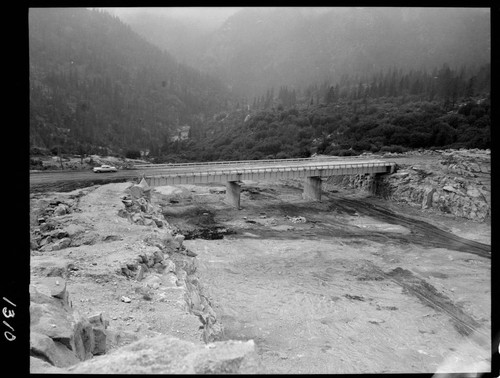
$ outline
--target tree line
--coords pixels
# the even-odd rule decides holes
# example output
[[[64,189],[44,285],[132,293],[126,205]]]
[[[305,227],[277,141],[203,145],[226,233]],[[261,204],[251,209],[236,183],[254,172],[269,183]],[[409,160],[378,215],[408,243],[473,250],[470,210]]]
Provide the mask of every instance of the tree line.
[[[293,104],[283,101],[292,90],[282,86],[275,97],[271,88],[262,99],[249,106],[242,106],[213,119],[205,125],[203,130],[188,141],[178,142],[170,154],[156,158],[158,161],[223,160],[306,157],[316,153],[336,155],[356,155],[366,152],[402,152],[410,149],[429,148],[491,148],[490,64],[474,69],[461,68],[456,70],[445,65],[430,72],[412,71],[404,73],[396,68],[364,80],[344,76],[334,86],[326,82],[319,85],[313,84],[300,91]]]

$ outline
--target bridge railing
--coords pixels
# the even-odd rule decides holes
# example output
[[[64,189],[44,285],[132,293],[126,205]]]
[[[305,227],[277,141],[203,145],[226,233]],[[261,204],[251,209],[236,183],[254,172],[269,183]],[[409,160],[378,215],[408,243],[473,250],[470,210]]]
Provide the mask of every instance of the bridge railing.
[[[321,157],[305,158],[279,159],[246,160],[226,161],[198,162],[186,163],[180,163],[144,164],[136,164],[132,167],[137,169],[150,168],[168,168],[205,166],[216,165],[226,165],[241,164],[245,165],[252,164],[274,164],[296,162],[304,162],[327,161],[333,161],[346,160],[346,157],[330,156],[319,156]],[[348,159],[353,160],[373,159],[373,156],[349,156]]]
[[[147,175],[147,177],[190,176],[203,175],[201,176],[214,175],[241,174],[252,172],[258,173],[261,172],[278,172],[301,171],[322,170],[341,169],[339,170],[358,169],[362,170],[366,168],[387,167],[394,165],[394,163],[378,162],[370,162],[366,163],[325,164],[317,163],[319,164],[305,166],[301,165],[284,167],[271,167],[267,168],[257,167],[226,168],[222,167],[214,167],[213,169],[205,171],[175,172],[163,173]]]

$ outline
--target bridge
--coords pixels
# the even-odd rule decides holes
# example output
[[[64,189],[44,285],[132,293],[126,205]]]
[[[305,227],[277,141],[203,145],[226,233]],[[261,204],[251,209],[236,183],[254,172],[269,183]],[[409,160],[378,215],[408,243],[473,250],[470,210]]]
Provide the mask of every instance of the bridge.
[[[238,208],[240,207],[240,200],[241,182],[245,180],[260,181],[297,178],[303,179],[303,198],[315,201],[321,201],[322,179],[336,175],[382,174],[395,172],[395,163],[363,158],[349,158],[328,157],[324,158],[290,159],[235,161],[201,163],[140,165],[136,168],[151,170],[142,176],[149,186],[160,186],[216,182],[226,184],[226,199],[228,203]]]

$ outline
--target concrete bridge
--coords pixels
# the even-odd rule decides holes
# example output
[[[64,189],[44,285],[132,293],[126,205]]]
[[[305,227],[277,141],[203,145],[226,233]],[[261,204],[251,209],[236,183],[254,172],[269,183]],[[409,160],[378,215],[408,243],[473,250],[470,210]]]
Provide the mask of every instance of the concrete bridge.
[[[335,175],[382,174],[394,172],[395,163],[369,159],[332,157],[330,158],[288,159],[200,163],[151,165],[140,165],[141,169],[147,168],[152,172],[144,174],[143,178],[149,186],[160,186],[216,182],[226,184],[226,192],[227,202],[236,207],[240,208],[240,200],[241,182],[245,180],[264,181],[282,179],[299,178],[303,179],[303,198],[315,201],[321,201],[322,179]]]

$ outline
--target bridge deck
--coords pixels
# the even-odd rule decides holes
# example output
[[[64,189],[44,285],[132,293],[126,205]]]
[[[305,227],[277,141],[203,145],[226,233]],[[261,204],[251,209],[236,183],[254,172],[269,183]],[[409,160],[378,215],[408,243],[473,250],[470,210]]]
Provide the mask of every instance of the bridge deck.
[[[327,177],[335,175],[346,175],[365,174],[388,173],[393,171],[395,164],[377,160],[356,160],[352,159],[340,161],[339,159],[326,160],[300,159],[283,159],[285,160],[264,161],[227,162],[227,165],[219,165],[211,163],[181,164],[151,168],[151,173],[143,177],[150,186],[157,186],[215,182],[225,183],[230,181],[253,180],[251,181],[282,179],[313,177]]]

